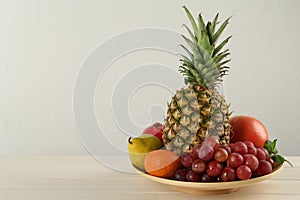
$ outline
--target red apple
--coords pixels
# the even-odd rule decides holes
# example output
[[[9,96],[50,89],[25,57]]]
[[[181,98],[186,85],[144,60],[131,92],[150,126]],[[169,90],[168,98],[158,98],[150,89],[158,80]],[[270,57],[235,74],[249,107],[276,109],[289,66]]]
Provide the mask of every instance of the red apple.
[[[143,132],[143,134],[150,134],[155,136],[162,142],[163,142],[162,135],[163,135],[164,125],[160,124],[162,123],[156,122],[158,123],[155,123],[151,126],[147,127]]]
[[[257,119],[253,117],[247,116],[235,116],[230,119],[231,131],[231,137],[230,142],[233,143],[240,141],[249,141],[253,143],[255,147],[264,147],[264,145],[268,139],[268,133],[266,128],[262,122]]]

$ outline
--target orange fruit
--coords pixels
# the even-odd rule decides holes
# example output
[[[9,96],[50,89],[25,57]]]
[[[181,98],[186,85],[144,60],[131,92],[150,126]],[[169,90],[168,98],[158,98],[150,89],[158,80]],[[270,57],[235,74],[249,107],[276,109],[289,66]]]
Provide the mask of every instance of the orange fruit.
[[[148,174],[159,177],[166,178],[172,178],[179,169],[181,169],[181,165],[180,158],[176,153],[166,150],[156,150],[149,152],[146,156],[144,162],[145,169]]]
[[[229,142],[234,143],[238,141],[244,141],[242,142],[248,141],[252,141],[256,148],[257,147],[263,147],[266,142],[268,139],[268,133],[265,126],[264,126],[262,122],[255,118],[247,116],[236,116],[230,119],[231,131],[231,138]]]

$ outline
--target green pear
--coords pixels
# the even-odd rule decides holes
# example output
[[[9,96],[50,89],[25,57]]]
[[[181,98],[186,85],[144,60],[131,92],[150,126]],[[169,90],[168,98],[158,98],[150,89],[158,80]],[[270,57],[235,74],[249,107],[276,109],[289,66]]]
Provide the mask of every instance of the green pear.
[[[131,162],[133,166],[143,171],[145,171],[144,164],[144,160],[146,155],[151,151],[156,150],[162,148],[162,144],[160,140],[156,137],[150,134],[143,134],[143,135],[133,138],[130,137],[128,140],[128,147],[129,157]]]

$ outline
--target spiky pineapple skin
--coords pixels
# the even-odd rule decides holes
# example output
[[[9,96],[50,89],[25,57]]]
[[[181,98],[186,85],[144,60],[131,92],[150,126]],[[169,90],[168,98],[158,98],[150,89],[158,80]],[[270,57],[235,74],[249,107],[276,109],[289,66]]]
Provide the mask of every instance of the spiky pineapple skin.
[[[215,89],[209,89],[196,85],[190,85],[177,91],[168,105],[167,115],[165,119],[165,126],[163,134],[163,141],[167,150],[173,151],[180,156],[185,152],[191,152],[194,146],[204,141],[206,136],[219,136],[220,145],[228,145],[230,140],[230,129],[229,118],[230,114],[229,110],[229,106],[222,95]]]

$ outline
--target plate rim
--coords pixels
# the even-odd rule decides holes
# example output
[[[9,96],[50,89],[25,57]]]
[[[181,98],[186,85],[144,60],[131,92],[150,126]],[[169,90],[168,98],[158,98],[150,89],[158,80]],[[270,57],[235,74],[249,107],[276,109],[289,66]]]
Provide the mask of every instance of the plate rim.
[[[279,172],[283,169],[283,164],[281,164],[275,168],[272,172],[272,173],[262,176],[245,180],[240,180],[225,182],[190,182],[180,181],[169,179],[153,176],[139,170],[135,168],[135,169],[139,175],[146,178],[156,182],[171,186],[180,187],[184,187],[193,189],[210,190],[227,189],[238,188],[242,187],[266,180],[273,176]]]

